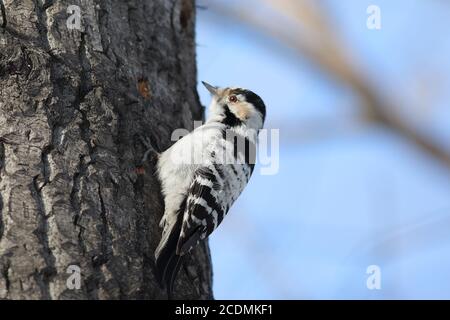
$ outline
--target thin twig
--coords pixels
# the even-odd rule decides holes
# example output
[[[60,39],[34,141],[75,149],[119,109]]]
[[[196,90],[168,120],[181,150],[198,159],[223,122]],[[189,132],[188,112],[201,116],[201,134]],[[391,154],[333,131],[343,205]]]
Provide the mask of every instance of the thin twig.
[[[362,99],[361,107],[366,120],[380,124],[407,139],[447,168],[450,169],[450,154],[433,140],[421,133],[412,125],[395,113],[396,108],[389,102],[359,73],[352,62],[353,58],[349,52],[344,50],[342,45],[335,39],[341,39],[336,31],[328,22],[329,18],[324,7],[318,7],[317,2],[284,0],[265,0],[266,3],[283,15],[292,19],[307,32],[302,39],[299,33],[279,23],[275,23],[270,19],[259,17],[255,11],[234,8],[217,2],[211,8],[220,14],[243,22],[271,37],[296,50],[300,55],[308,60],[325,74],[330,75],[340,83],[345,83]]]

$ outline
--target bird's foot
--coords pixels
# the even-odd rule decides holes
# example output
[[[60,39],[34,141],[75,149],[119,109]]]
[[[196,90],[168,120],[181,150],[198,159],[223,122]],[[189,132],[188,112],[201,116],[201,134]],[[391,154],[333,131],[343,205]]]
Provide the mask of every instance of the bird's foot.
[[[146,150],[143,157],[141,161],[141,166],[143,166],[148,160],[151,154],[152,155],[157,155],[159,154],[149,138],[142,135],[139,136],[141,143],[145,146]]]

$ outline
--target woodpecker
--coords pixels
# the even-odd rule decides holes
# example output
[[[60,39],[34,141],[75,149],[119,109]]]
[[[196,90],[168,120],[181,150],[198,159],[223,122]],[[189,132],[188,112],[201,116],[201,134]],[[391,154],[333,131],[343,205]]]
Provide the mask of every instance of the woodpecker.
[[[156,267],[156,276],[161,286],[166,287],[170,299],[174,281],[180,266],[182,257],[213,232],[222,221],[227,212],[246,186],[254,169],[258,133],[263,127],[267,110],[262,99],[252,91],[240,88],[221,88],[202,82],[212,96],[209,112],[206,122],[179,140],[164,152],[157,154],[156,172],[161,184],[165,207],[163,216],[159,224],[162,229],[161,241],[155,251]]]

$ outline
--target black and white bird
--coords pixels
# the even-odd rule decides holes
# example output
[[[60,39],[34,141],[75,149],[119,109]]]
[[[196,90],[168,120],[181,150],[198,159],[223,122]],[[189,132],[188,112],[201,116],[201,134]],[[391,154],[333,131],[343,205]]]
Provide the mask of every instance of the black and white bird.
[[[165,206],[165,211],[160,223],[162,230],[162,236],[155,253],[158,282],[167,288],[170,296],[175,278],[181,263],[181,258],[200,242],[211,234],[222,221],[227,212],[246,186],[254,169],[258,131],[263,128],[266,112],[265,105],[261,98],[252,91],[240,88],[218,88],[202,82],[212,95],[212,99],[207,120],[204,124],[179,140],[167,150],[158,155],[156,167],[158,177],[161,183]]]

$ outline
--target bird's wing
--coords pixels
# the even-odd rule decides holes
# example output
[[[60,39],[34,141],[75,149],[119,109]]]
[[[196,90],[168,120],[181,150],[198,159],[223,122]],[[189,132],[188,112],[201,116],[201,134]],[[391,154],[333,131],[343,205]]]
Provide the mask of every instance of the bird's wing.
[[[247,184],[253,170],[253,164],[213,164],[202,167],[195,172],[194,177],[188,191],[185,211],[183,217],[183,221],[176,251],[178,255],[183,255],[214,231],[221,222],[231,206],[238,197]]]
[[[165,233],[155,254],[156,262],[157,278],[160,284],[167,287],[169,296],[171,295],[174,281],[181,262],[182,256],[193,248],[201,240],[207,237],[221,222],[231,206],[248,183],[254,167],[254,160],[251,156],[251,149],[255,155],[256,145],[246,138],[238,136],[232,143],[219,140],[217,144],[211,144],[208,160],[209,162],[196,170],[185,197],[178,211],[176,223]],[[235,158],[235,163],[225,164],[219,160],[226,154],[232,154],[230,158]],[[243,145],[246,149],[242,150]]]

